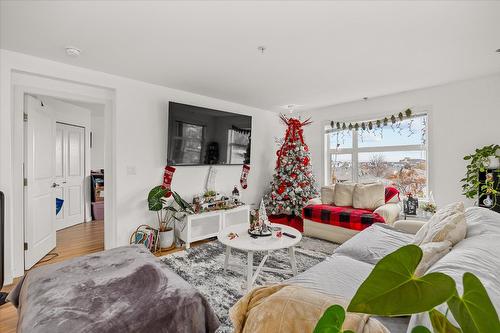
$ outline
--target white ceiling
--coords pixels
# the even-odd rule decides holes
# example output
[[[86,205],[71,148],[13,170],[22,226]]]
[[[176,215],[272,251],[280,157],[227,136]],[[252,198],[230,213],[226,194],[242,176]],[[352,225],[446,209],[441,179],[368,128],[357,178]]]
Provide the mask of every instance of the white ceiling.
[[[494,53],[500,46],[500,2],[463,1],[421,2],[379,2],[375,1],[339,2],[299,2],[187,1],[183,2],[147,1],[30,2],[6,1],[1,3],[0,47],[54,60],[266,109],[278,110],[282,104],[300,104],[305,109],[359,99],[365,96],[372,97],[500,72],[500,53]],[[70,58],[63,53],[66,45],[76,46],[84,50],[79,58]],[[262,44],[268,48],[262,56],[256,49]]]

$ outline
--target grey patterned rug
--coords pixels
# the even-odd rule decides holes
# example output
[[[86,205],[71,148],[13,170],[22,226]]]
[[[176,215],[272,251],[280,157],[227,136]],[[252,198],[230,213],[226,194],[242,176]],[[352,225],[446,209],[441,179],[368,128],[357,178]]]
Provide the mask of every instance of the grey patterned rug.
[[[174,271],[202,293],[208,300],[221,322],[220,332],[232,332],[232,326],[228,314],[229,308],[239,299],[243,296],[246,279],[243,270],[239,271],[229,268],[225,273],[223,268],[225,253],[225,246],[215,240],[211,242],[194,247],[187,250],[164,256],[160,259]],[[331,255],[338,245],[325,241],[308,237],[304,237],[296,248],[296,259],[299,273],[315,265]],[[266,267],[285,269],[291,269],[287,250],[279,250],[273,252],[266,262]],[[278,283],[290,278],[292,274],[267,272],[260,272],[255,285],[264,285]],[[246,265],[246,252],[238,251],[233,248],[230,263],[242,265]],[[258,264],[265,253],[257,251],[254,255],[254,264]]]

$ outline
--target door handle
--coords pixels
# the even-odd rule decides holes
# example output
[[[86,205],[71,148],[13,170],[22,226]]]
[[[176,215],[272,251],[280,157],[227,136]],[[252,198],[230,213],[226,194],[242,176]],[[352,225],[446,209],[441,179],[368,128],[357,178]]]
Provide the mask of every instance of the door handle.
[[[54,188],[60,186],[60,185],[54,182],[51,187]]]

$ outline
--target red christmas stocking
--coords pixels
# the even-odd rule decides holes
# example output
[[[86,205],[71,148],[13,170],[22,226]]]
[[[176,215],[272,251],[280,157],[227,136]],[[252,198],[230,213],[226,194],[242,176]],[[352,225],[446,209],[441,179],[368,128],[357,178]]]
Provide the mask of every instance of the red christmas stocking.
[[[166,197],[170,197],[172,193],[171,192],[171,184],[173,176],[174,173],[176,169],[175,168],[170,166],[166,166],[164,171],[163,182],[162,187],[170,191],[166,194]]]
[[[250,168],[250,166],[245,164],[246,165],[243,165],[242,171],[240,179],[240,183],[243,189],[246,189],[248,185],[247,182],[248,175]]]

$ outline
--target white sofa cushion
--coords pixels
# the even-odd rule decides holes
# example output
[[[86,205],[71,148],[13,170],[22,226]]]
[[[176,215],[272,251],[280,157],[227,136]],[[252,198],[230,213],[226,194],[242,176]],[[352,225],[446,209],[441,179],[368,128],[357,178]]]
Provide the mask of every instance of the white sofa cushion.
[[[370,184],[355,184],[352,199],[354,208],[372,210],[372,211],[385,204],[385,188],[383,184],[379,183],[374,183]]]
[[[334,203],[334,193],[335,185],[331,185],[329,186],[322,186],[320,191],[321,195],[321,200],[322,204],[326,204],[330,205]]]
[[[430,242],[440,242],[448,240],[454,245],[456,244],[465,238],[467,226],[465,221],[464,206],[462,202],[458,202],[447,205],[436,212],[429,221],[416,234],[413,242],[414,244],[421,245]]]
[[[420,246],[422,250],[423,254],[422,258],[419,264],[416,269],[415,274],[417,276],[423,276],[430,267],[439,260],[447,254],[451,250],[452,246],[451,241],[446,240],[442,242],[432,242],[426,243]]]
[[[486,289],[491,300],[497,311],[500,309],[500,273],[498,267],[500,267],[500,247],[498,244],[500,237],[500,214],[485,208],[475,207],[466,208],[465,215],[467,226],[467,237],[459,243],[445,256],[439,260],[429,269],[427,273],[436,272],[441,272],[450,276],[455,280],[458,293],[462,296],[463,290],[463,282],[462,277],[465,272],[470,272],[477,276]],[[427,327],[432,327],[427,313],[412,315],[407,333],[411,332],[412,328],[419,325],[423,325]],[[446,303],[435,308],[442,313],[446,313],[448,307]],[[450,322],[455,323],[455,320],[449,315]]]
[[[411,243],[413,235],[398,231],[382,224],[373,224],[344,243],[335,250],[335,254],[342,255],[367,263],[374,265],[385,256],[401,247]]]
[[[353,204],[353,195],[355,184],[353,183],[338,183],[335,185],[334,194],[334,202],[335,206],[352,206]]]

